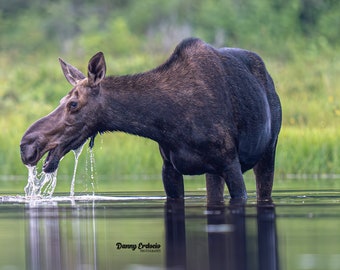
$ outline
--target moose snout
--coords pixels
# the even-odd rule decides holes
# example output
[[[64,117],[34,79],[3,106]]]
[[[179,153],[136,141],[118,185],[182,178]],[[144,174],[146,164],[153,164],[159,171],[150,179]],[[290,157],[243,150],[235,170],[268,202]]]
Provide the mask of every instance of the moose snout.
[[[28,143],[22,142],[20,145],[20,151],[22,162],[26,165],[35,165],[37,162],[38,153],[38,149],[35,144],[36,143]]]

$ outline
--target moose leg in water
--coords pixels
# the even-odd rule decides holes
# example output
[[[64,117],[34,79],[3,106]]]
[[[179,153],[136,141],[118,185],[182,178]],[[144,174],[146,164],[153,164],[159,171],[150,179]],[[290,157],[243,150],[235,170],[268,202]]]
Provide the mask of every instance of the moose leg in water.
[[[160,148],[160,153],[163,159],[162,177],[163,183],[164,188],[167,195],[167,198],[172,199],[183,199],[184,197],[184,190],[183,175],[176,170],[166,156],[165,151],[160,145],[159,150]]]
[[[106,76],[106,65],[103,52],[99,52],[90,59],[86,76],[76,68],[60,59],[60,63],[65,77],[74,88],[60,101],[59,106],[52,112],[31,125],[21,140],[21,157],[24,164],[35,166],[45,153],[48,154],[43,166],[44,173],[55,172],[62,157],[70,151],[78,148],[89,138],[94,138],[97,133],[120,131],[154,140],[159,144],[163,161],[162,177],[167,198],[184,198],[183,175],[195,175],[206,174],[208,201],[223,201],[223,180],[227,186],[232,199],[245,199],[247,195],[242,175],[246,170],[254,169],[257,183],[257,196],[259,200],[270,200],[274,171],[274,161],[276,144],[281,125],[281,108],[279,98],[275,91],[274,84],[261,58],[256,54],[247,50],[231,48],[216,48],[196,38],[189,38],[180,43],[166,62],[155,69],[139,74],[119,76]]]
[[[256,176],[257,196],[262,200],[266,200],[271,201],[271,194],[273,185],[274,175],[275,154],[276,144],[276,140],[275,142],[275,146],[273,147],[268,148],[268,149],[263,156],[260,161],[256,164],[254,168],[254,172]]]
[[[206,174],[206,183],[207,195],[208,203],[211,204],[222,202],[224,201],[224,195],[225,181],[222,176],[210,174]]]

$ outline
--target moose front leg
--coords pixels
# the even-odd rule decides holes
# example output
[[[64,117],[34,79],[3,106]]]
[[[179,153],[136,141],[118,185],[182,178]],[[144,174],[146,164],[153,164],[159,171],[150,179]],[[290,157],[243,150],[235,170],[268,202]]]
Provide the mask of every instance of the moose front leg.
[[[169,159],[169,152],[165,150],[166,149],[160,146],[159,145],[160,152],[163,159],[162,177],[163,183],[164,188],[168,199],[183,199],[184,197],[184,190],[183,175],[176,170],[172,164]]]
[[[162,172],[162,178],[165,191],[168,199],[183,199],[184,197],[184,190],[183,175],[178,172],[169,161],[164,160],[164,162]]]

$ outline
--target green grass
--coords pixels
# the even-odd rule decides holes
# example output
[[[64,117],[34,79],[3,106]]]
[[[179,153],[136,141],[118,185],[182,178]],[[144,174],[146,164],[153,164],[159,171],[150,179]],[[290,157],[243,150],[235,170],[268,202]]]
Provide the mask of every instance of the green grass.
[[[340,148],[338,143],[340,136],[340,129],[335,127],[321,128],[313,128],[283,127],[280,136],[277,150],[276,167],[276,173],[279,175],[288,175],[290,174],[303,175],[307,174],[321,177],[323,175],[328,174],[326,175],[340,174]]]
[[[298,50],[294,54],[294,58],[288,61],[268,60],[267,67],[273,78],[282,103],[283,113],[283,124],[288,127],[292,126],[300,128],[321,128],[340,127],[340,83],[338,79],[340,72],[340,56],[332,51],[327,50],[321,51],[306,52]]]

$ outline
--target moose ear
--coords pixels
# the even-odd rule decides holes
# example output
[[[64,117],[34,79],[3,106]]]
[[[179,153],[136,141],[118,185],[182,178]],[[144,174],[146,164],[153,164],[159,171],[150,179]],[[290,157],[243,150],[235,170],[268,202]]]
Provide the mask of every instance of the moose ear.
[[[104,54],[101,52],[99,52],[93,56],[90,60],[88,66],[88,77],[89,83],[93,85],[97,85],[104,79],[106,72],[106,65],[104,57]]]
[[[61,67],[65,77],[70,84],[74,86],[81,80],[85,79],[85,75],[76,68],[62,60],[60,57],[59,60]]]

